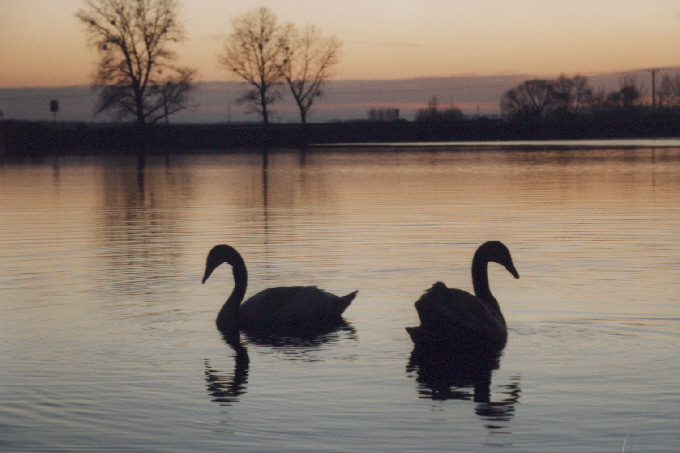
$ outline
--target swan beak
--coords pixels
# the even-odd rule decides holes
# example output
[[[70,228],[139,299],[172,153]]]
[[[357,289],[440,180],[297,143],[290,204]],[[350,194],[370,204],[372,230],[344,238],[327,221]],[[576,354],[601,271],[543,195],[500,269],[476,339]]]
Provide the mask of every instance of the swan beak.
[[[212,273],[212,269],[208,268],[206,268],[206,270],[202,279],[202,283],[205,284],[205,283],[211,274]]]
[[[508,271],[512,274],[515,279],[519,279],[520,278],[518,273],[514,266],[512,265],[510,265],[508,269]]]

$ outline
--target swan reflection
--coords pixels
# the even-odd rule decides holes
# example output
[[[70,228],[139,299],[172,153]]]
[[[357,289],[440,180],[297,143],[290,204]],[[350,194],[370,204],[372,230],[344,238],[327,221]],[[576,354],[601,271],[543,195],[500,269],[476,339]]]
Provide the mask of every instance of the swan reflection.
[[[225,406],[230,406],[237,402],[240,396],[246,393],[250,368],[250,361],[247,346],[254,345],[271,353],[283,353],[283,359],[311,362],[324,361],[317,354],[331,344],[344,340],[357,340],[356,329],[349,323],[343,320],[332,326],[325,326],[314,329],[302,328],[282,330],[226,329],[221,330],[223,339],[234,352],[234,368],[231,373],[215,369],[211,364],[209,359],[204,359],[205,371],[206,389],[213,401]]]
[[[343,319],[331,325],[323,325],[312,328],[301,326],[291,326],[280,329],[257,329],[249,328],[242,331],[248,343],[256,344],[266,346],[289,348],[295,348],[316,347],[337,342],[344,338],[356,339],[356,330],[352,325]]]
[[[344,319],[332,325],[325,325],[314,328],[290,327],[286,329],[241,329],[246,344],[258,346],[261,352],[277,355],[281,358],[287,360],[297,360],[309,362],[317,362],[325,359],[319,354],[332,344],[348,340],[357,340],[357,334],[355,328]]]
[[[444,352],[440,349],[419,345],[414,347],[406,368],[408,374],[415,377],[418,384],[418,392],[421,398],[436,400],[471,400],[478,403],[475,410],[478,415],[486,420],[501,422],[510,420],[514,414],[516,404],[519,400],[521,390],[519,384],[519,376],[512,377],[510,384],[500,386],[503,397],[500,401],[491,401],[491,384],[493,371],[499,369],[501,351],[448,351]],[[492,424],[488,428],[495,428]]]
[[[223,332],[223,337],[225,341],[234,351],[234,359],[235,365],[232,373],[227,373],[214,369],[211,365],[209,359],[205,359],[205,370],[206,388],[213,401],[225,406],[229,406],[237,402],[240,395],[246,393],[249,369],[249,358],[247,350],[241,343],[238,330]]]

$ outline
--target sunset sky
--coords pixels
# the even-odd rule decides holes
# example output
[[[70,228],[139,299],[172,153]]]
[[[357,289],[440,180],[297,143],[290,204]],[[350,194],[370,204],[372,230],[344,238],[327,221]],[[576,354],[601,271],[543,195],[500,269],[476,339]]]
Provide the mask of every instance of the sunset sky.
[[[680,65],[680,0],[313,0],[286,0],[254,2],[250,0],[183,0],[180,12],[189,39],[176,47],[182,64],[197,68],[202,81],[234,80],[216,61],[231,27],[231,18],[263,5],[269,7],[282,22],[313,23],[328,34],[335,34],[343,43],[341,62],[337,68],[336,79],[394,79],[435,76],[525,74],[553,77],[561,73],[590,75],[605,72]],[[85,33],[74,15],[83,5],[83,0],[0,0],[0,88],[76,85],[89,83],[97,55],[86,46]]]

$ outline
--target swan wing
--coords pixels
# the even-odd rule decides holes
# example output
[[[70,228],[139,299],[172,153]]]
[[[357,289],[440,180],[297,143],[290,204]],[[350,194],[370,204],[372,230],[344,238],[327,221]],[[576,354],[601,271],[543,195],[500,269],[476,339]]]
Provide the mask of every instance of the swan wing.
[[[259,324],[301,324],[328,321],[338,319],[356,295],[356,291],[345,296],[338,296],[313,286],[294,286],[290,287],[279,287],[266,289],[258,293],[247,300],[240,307],[241,316],[248,322],[255,322]]]
[[[439,282],[425,292],[415,304],[421,323],[424,338],[435,337],[447,341],[500,344],[505,342],[507,331],[505,325],[493,311],[487,305],[485,301],[463,290],[447,288],[443,283]]]

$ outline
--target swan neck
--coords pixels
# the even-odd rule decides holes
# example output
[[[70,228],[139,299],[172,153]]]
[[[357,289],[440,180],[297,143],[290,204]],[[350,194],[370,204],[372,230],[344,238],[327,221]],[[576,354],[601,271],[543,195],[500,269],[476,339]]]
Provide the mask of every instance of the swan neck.
[[[218,313],[217,322],[218,327],[228,327],[238,324],[239,316],[239,307],[244,298],[247,286],[247,272],[245,266],[238,264],[233,265],[233,272],[235,283],[233,291]]]
[[[488,280],[488,264],[489,260],[485,258],[482,254],[477,253],[473,259],[472,272],[473,285],[476,297],[485,302],[487,306],[497,314],[499,320],[505,325],[505,320],[501,311],[499,304],[490,291]]]
[[[472,277],[474,290],[477,297],[486,300],[490,297],[493,298],[489,287],[487,266],[489,261],[478,253],[474,257],[472,265]]]

